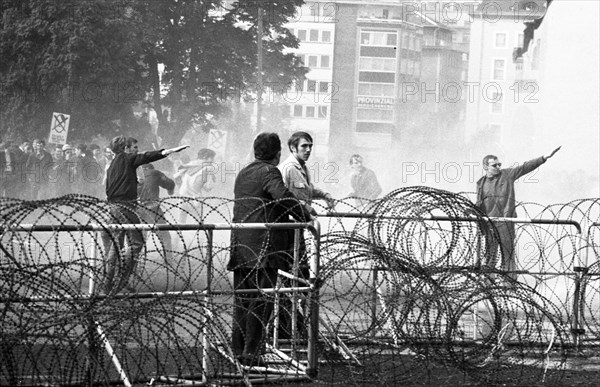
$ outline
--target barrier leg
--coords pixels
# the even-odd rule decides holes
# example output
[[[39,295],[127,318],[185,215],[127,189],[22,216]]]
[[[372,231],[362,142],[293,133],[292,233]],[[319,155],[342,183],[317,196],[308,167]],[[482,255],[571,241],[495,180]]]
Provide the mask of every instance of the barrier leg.
[[[309,281],[310,285],[309,306],[309,318],[308,341],[308,365],[306,373],[309,377],[314,378],[318,375],[318,366],[317,343],[319,332],[319,300],[320,284],[318,280],[320,267],[320,224],[316,221],[314,221],[315,228],[311,230],[314,240],[314,252],[312,255],[310,265],[310,277]]]

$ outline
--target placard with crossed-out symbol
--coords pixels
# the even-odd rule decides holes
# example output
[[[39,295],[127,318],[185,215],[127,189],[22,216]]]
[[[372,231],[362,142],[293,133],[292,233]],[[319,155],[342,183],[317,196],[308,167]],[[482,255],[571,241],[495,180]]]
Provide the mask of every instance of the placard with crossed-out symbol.
[[[61,144],[65,144],[66,142],[69,128],[70,116],[69,114],[58,113],[54,112],[52,116],[51,127],[49,139],[48,143]]]
[[[209,135],[208,148],[212,149],[218,152],[220,151],[224,151],[226,147],[227,131],[222,130],[210,129]]]
[[[57,133],[61,133],[67,130],[68,130],[68,124],[70,119],[70,115],[67,115],[59,113],[54,113],[53,118],[53,127],[50,129]]]

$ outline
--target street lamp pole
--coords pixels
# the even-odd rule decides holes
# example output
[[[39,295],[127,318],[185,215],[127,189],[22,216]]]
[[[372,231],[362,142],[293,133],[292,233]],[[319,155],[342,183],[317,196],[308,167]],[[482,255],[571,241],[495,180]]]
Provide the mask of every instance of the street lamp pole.
[[[262,5],[259,4],[258,8],[257,21],[257,67],[257,93],[256,130],[256,134],[260,133],[262,129],[262,115],[263,73],[263,41],[263,10]]]

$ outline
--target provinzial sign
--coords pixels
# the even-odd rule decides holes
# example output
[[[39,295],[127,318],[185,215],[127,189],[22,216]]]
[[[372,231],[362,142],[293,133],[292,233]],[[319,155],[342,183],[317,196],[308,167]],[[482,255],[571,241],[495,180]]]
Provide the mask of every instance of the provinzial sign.
[[[68,130],[69,130],[70,115],[61,113],[54,112],[52,116],[51,126],[49,138],[49,143],[65,145],[67,141]]]
[[[362,96],[358,96],[357,99],[358,107],[369,108],[374,108],[393,109],[395,101],[393,97],[378,97]]]

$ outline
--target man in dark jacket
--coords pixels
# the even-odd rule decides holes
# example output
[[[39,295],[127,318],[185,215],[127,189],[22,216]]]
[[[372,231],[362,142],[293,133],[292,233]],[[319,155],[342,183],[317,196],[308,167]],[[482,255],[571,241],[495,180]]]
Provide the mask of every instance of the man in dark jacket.
[[[516,205],[514,185],[516,180],[536,169],[554,155],[561,147],[557,147],[549,156],[543,156],[526,162],[513,168],[501,169],[501,163],[495,155],[488,155],[483,158],[483,167],[487,174],[477,181],[477,200],[476,205],[486,214],[490,217],[499,217],[516,218]],[[516,271],[516,262],[514,254],[514,248],[515,230],[514,223],[498,221],[494,223],[498,234],[496,238],[490,229],[484,229],[487,249],[487,259],[486,266],[495,267],[498,248],[500,246],[502,261],[502,269],[508,271]],[[516,278],[515,274],[510,277]]]
[[[309,212],[284,185],[281,173],[277,167],[281,154],[281,144],[278,135],[274,133],[260,133],[254,141],[255,161],[241,170],[236,179],[234,187],[235,201],[233,211],[233,223],[263,223],[288,222],[290,215],[302,222],[309,221],[311,217]],[[234,286],[235,290],[248,289],[275,288],[278,269],[289,270],[293,260],[292,241],[287,230],[241,230],[231,230],[231,256],[227,268],[234,271]],[[236,295],[232,337],[233,351],[242,364],[260,364],[260,355],[264,350],[266,332],[265,328],[273,309],[273,303],[268,300],[268,295],[256,293],[250,293],[241,295]]]
[[[175,182],[160,171],[155,169],[152,164],[143,164],[142,169],[141,180],[138,185],[138,191],[139,199],[144,208],[144,212],[147,212],[143,218],[144,222],[149,223],[157,223],[162,224],[167,223],[164,213],[160,205],[160,188],[166,189],[169,196],[173,194],[175,186]],[[155,233],[161,242],[165,252],[164,256],[167,260],[172,251],[171,235],[169,231],[156,231]]]
[[[137,196],[137,182],[136,169],[140,166],[164,158],[170,154],[185,149],[190,146],[182,146],[165,150],[149,151],[138,155],[138,141],[131,137],[117,136],[111,141],[110,148],[116,154],[107,171],[106,192],[110,215],[110,223],[127,224],[139,224],[140,220],[136,212]],[[116,293],[128,285],[129,278],[135,268],[138,256],[144,245],[143,233],[139,230],[130,230],[126,231],[114,230],[110,233],[103,233],[102,237],[107,258],[106,267],[106,276],[104,282],[104,289],[106,293]],[[128,242],[127,246],[123,246],[126,235]]]
[[[50,153],[45,150],[45,141],[42,139],[35,139],[33,142],[34,151],[28,156],[26,164],[26,172],[29,179],[31,194],[31,199],[36,200],[48,199],[50,196],[50,185],[49,183],[53,165],[53,159]]]

